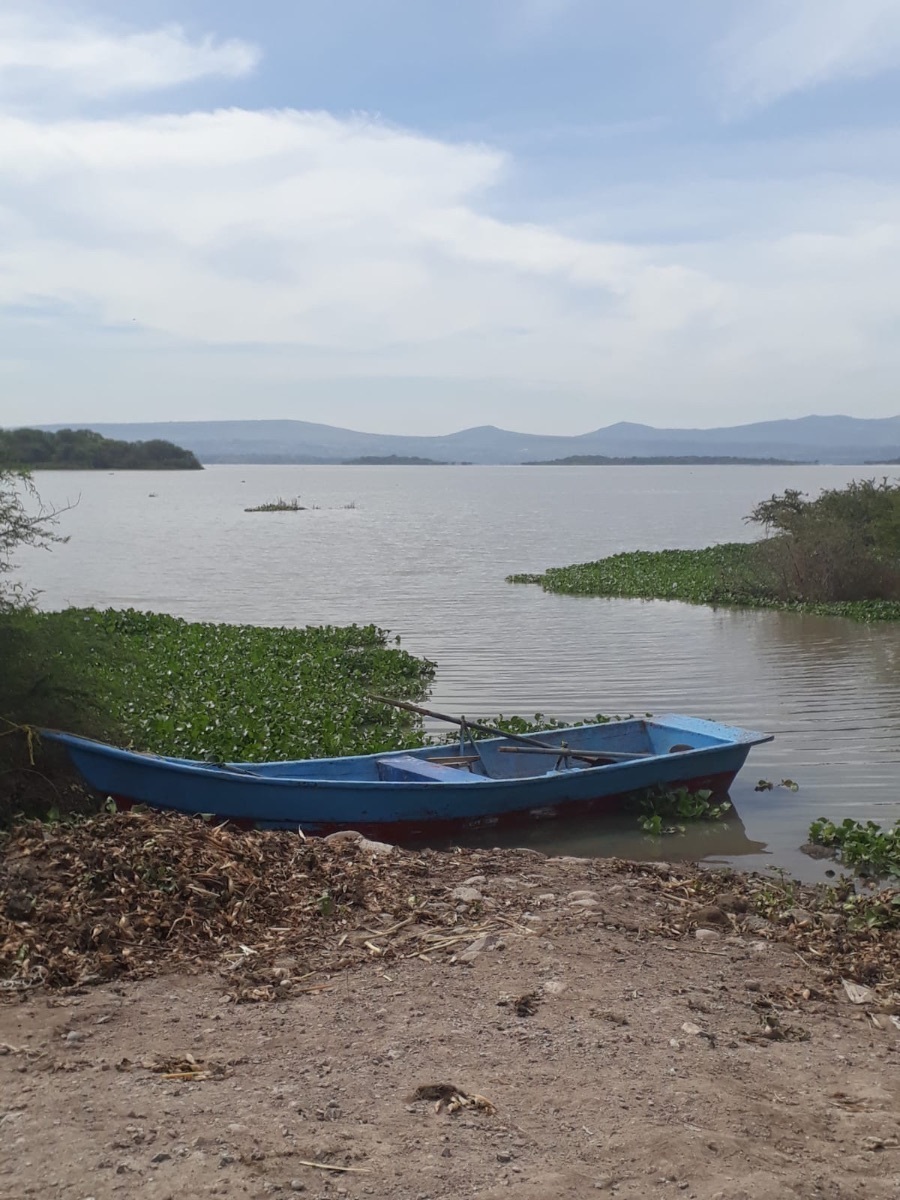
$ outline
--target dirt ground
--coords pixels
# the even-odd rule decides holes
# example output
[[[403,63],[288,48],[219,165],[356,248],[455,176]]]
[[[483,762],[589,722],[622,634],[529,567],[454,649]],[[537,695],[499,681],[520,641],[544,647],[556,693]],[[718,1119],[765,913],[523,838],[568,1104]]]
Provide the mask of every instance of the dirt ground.
[[[319,974],[268,1003],[236,1003],[225,972],[201,967],[49,993],[33,990],[0,1004],[0,1197],[122,1198],[269,1197],[347,1198],[572,1200],[600,1195],[628,1198],[895,1200],[900,1194],[900,1033],[889,1002],[852,1003],[838,978],[793,944],[760,935],[760,923],[725,902],[712,910],[656,877],[618,865],[517,854],[493,862],[474,853],[447,857],[439,884],[464,933],[388,952],[375,920],[360,933],[368,960]],[[274,968],[287,980],[295,965],[287,958]]]

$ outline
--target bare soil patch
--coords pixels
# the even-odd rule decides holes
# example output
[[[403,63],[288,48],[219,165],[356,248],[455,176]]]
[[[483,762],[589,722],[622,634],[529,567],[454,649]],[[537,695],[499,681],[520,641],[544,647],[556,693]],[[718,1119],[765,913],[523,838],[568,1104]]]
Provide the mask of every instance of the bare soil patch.
[[[29,826],[7,841],[0,865],[0,1080],[0,1197],[269,1197],[389,1197],[404,1200],[475,1195],[542,1200],[597,1196],[756,1200],[772,1197],[887,1200],[900,1194],[900,1047],[897,930],[858,922],[856,911],[804,889],[749,877],[595,860],[547,859],[526,851],[410,854],[368,847],[352,837],[305,843],[289,834],[241,835],[175,819],[130,815],[53,830]]]

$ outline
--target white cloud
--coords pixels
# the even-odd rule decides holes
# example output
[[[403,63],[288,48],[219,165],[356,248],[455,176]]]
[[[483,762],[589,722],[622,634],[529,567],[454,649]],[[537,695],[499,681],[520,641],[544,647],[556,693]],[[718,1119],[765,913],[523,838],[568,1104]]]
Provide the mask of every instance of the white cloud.
[[[722,89],[739,109],[765,106],[789,94],[810,89],[835,80],[871,76],[900,65],[900,3],[896,0],[758,0],[741,6],[742,18],[719,48],[718,65]]]
[[[900,346],[890,327],[900,320],[900,189],[891,178],[868,188],[863,165],[820,205],[819,147],[809,172],[790,175],[790,206],[769,181],[704,180],[692,194],[654,184],[628,200],[645,226],[692,219],[703,206],[717,215],[717,238],[661,245],[564,233],[552,225],[501,219],[489,210],[493,192],[506,178],[511,164],[501,151],[481,144],[447,142],[361,116],[339,118],[325,112],[222,110],[148,116],[40,117],[10,108],[0,121],[0,375],[16,383],[23,408],[8,420],[65,419],[228,415],[300,415],[342,422],[337,407],[299,412],[296,396],[344,386],[383,395],[388,381],[422,379],[422,400],[447,394],[448,381],[458,380],[461,401],[450,413],[436,401],[418,427],[449,428],[459,422],[468,396],[508,395],[542,389],[541,414],[509,418],[511,423],[573,430],[624,415],[685,425],[750,416],[839,409],[862,393],[871,407],[893,407]],[[607,227],[625,224],[609,204]]]
[[[151,31],[122,32],[62,19],[56,13],[36,5],[0,14],[0,97],[27,99],[51,92],[95,98],[167,88],[209,76],[238,77],[252,71],[259,59],[258,49],[245,42],[233,39],[219,41],[209,36],[192,40],[183,29],[175,24]]]

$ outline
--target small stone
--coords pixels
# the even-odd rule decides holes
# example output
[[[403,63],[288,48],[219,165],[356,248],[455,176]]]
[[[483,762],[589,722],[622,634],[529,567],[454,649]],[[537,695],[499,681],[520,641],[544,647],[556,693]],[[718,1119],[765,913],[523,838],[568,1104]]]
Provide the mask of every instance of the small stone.
[[[463,881],[461,886],[474,887],[478,887],[486,883],[486,876],[482,875],[475,875]]]
[[[168,1153],[164,1152],[159,1152],[150,1159],[151,1163],[158,1164],[166,1161],[170,1161],[172,1156]]]
[[[721,932],[717,930],[706,928],[697,928],[694,935],[696,940],[708,943],[720,940],[722,936]]]
[[[813,919],[812,915],[809,911],[799,907],[792,907],[784,912],[783,919],[792,924],[801,925],[807,925],[812,923]]]
[[[511,1162],[512,1158],[512,1154],[507,1151],[501,1151],[497,1153],[497,1161],[501,1163],[507,1163]]]
[[[706,906],[697,910],[693,915],[697,922],[703,926],[718,925],[729,925],[729,920],[725,912],[720,908],[716,906]]]
[[[458,886],[453,889],[451,893],[451,899],[459,902],[470,903],[478,902],[483,898],[482,894],[477,888],[464,886]]]
[[[290,1186],[291,1190],[295,1192],[302,1192],[306,1190],[306,1186],[304,1182],[298,1178],[291,1179]]]
[[[587,889],[581,889],[570,892],[567,896],[567,901],[572,902],[580,900],[587,900],[598,901],[598,896],[595,891]]]
[[[375,857],[393,855],[397,849],[395,845],[365,838],[361,838],[358,844],[360,850]]]
[[[566,990],[568,985],[564,981],[556,980],[548,980],[542,985],[541,990],[545,995],[556,996],[560,995]]]

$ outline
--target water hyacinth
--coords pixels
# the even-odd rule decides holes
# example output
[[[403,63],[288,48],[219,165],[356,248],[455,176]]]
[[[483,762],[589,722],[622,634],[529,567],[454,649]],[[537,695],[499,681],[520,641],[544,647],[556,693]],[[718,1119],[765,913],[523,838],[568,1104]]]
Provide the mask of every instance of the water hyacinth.
[[[422,743],[421,727],[409,715],[365,699],[372,692],[414,701],[425,698],[436,666],[389,643],[389,633],[375,626],[276,628],[189,622],[171,616],[133,611],[70,610],[44,616],[42,620],[86,622],[96,635],[97,660],[91,667],[105,687],[120,741],[156,753],[221,761],[260,761],[374,752]]]

